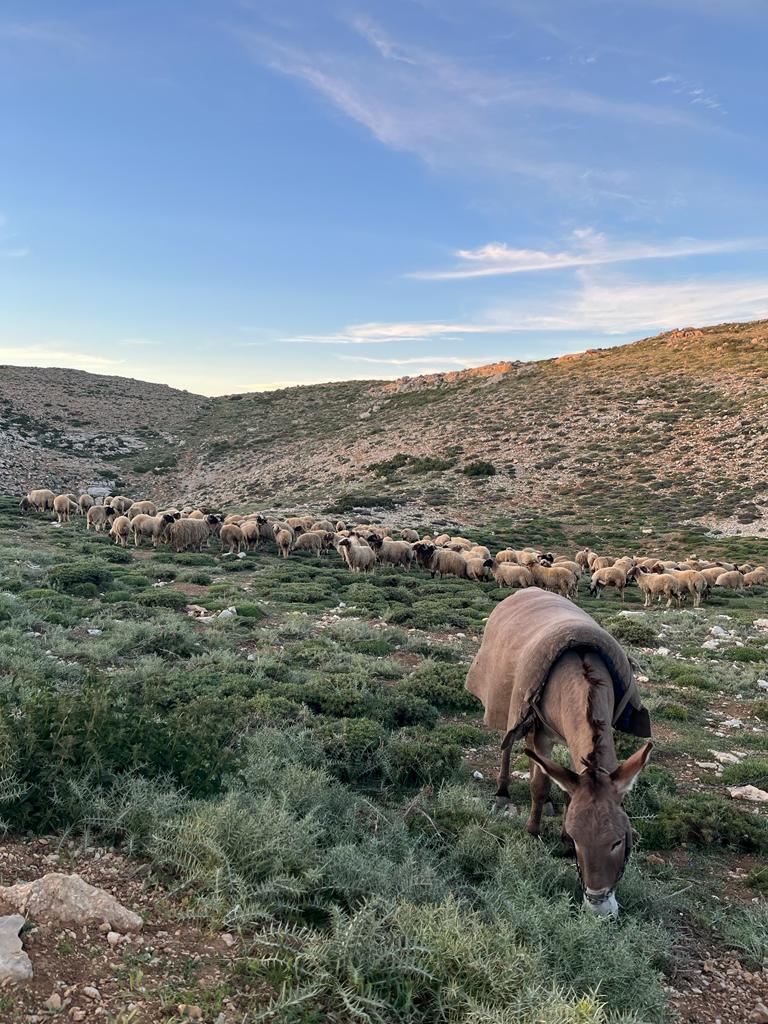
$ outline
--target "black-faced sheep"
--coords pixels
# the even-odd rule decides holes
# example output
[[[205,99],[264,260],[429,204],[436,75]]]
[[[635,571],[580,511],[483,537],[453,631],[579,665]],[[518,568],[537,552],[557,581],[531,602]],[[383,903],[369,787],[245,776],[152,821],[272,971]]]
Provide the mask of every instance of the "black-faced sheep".
[[[494,564],[492,557],[484,558],[479,556],[465,558],[467,578],[480,582],[488,581],[491,577],[491,574]]]
[[[56,496],[53,491],[46,489],[33,489],[21,500],[20,507],[22,512],[29,511],[48,511],[53,510],[53,504]]]
[[[625,598],[625,590],[628,581],[627,570],[620,566],[610,566],[595,569],[592,574],[589,587],[590,595],[599,598],[604,590],[609,587],[615,588],[623,603]]]
[[[467,563],[460,553],[444,547],[440,548],[432,544],[421,543],[414,545],[413,551],[418,564],[429,571],[433,577],[437,575],[441,578],[447,575],[451,575],[461,578],[467,578]]]
[[[130,520],[131,529],[136,547],[140,546],[143,537],[151,540],[153,547],[157,548],[171,525],[178,521],[170,515],[157,515],[153,516],[143,513],[139,513]]]
[[[113,517],[117,514],[115,509],[110,506],[97,506],[95,505],[88,510],[86,518],[86,530],[93,528],[96,532],[103,532],[105,528],[111,524]]]
[[[214,515],[208,515],[205,520],[189,519],[179,519],[172,522],[163,537],[164,541],[170,545],[174,551],[179,552],[186,550],[202,552],[204,545],[208,545],[212,534],[221,527],[221,518]]]
[[[383,565],[401,566],[409,571],[415,554],[413,548],[409,542],[402,540],[397,541],[372,535],[369,540],[369,544],[374,551],[379,562]]]
[[[339,551],[350,570],[357,573],[373,571],[376,560],[376,554],[370,546],[354,542],[352,537],[343,538],[339,543]]]

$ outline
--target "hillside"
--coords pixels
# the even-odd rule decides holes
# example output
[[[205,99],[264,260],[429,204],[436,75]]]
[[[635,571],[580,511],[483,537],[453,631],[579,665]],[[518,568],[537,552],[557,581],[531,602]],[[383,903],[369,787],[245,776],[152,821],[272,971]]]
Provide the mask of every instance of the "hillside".
[[[696,520],[762,534],[768,525],[768,321],[669,332],[625,346],[530,363],[504,363],[469,371],[389,382],[346,382],[206,399],[154,385],[63,370],[3,369],[0,390],[4,437],[0,487],[17,492],[38,481],[75,488],[96,476],[118,479],[128,491],[196,502],[337,508],[409,506],[412,514],[480,522],[500,515],[547,516],[562,522],[584,522],[610,517],[635,522]]]

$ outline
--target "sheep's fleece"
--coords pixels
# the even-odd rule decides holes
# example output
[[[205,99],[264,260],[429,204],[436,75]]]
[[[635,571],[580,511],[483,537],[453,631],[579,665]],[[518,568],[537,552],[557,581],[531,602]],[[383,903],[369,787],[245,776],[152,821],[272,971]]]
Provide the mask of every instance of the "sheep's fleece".
[[[485,708],[484,724],[504,733],[503,748],[525,736],[534,724],[535,710],[555,662],[566,652],[575,648],[586,648],[598,652],[613,678],[615,701],[614,728],[645,738],[651,735],[649,714],[642,704],[629,661],[619,643],[586,613],[567,599],[533,586],[517,592],[500,603],[489,616],[481,646],[470,667],[465,687],[480,699]]]

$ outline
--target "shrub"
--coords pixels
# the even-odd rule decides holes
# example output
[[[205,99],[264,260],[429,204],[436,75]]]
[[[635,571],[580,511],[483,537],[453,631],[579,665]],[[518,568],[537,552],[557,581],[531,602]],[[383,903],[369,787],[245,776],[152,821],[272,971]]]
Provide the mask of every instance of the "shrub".
[[[386,732],[379,723],[367,718],[342,718],[321,726],[316,731],[332,769],[339,779],[346,782],[358,782],[376,775],[380,775],[382,746]]]
[[[419,727],[410,727],[392,734],[387,742],[385,756],[386,760],[385,769],[386,778],[396,786],[431,785],[437,784],[454,776],[461,762],[461,749],[458,745],[441,739]]]
[[[426,662],[399,685],[401,691],[420,697],[442,710],[453,712],[468,710],[477,711],[480,707],[478,699],[465,688],[466,668],[460,665],[441,664]]]
[[[161,588],[153,588],[139,594],[136,599],[138,603],[151,607],[159,607],[180,610],[186,607],[190,602],[190,598],[183,592],[171,589]]]
[[[467,477],[488,477],[496,475],[497,469],[491,462],[480,460],[467,463],[464,467],[462,471]]]
[[[763,788],[768,782],[768,758],[747,758],[737,764],[728,765],[722,770],[721,781],[726,784],[734,785],[751,784]]]
[[[112,582],[112,574],[103,564],[93,561],[76,561],[69,564],[57,565],[48,570],[48,578],[52,588],[63,593],[74,593],[73,589],[82,585],[91,585],[96,593],[97,588],[106,588]]]
[[[703,848],[716,845],[746,852],[763,853],[768,851],[768,823],[754,815],[743,811],[733,804],[707,794],[698,794],[693,796],[674,800],[666,800],[652,821],[639,819],[633,822],[648,847],[659,849],[673,849],[686,843]]]
[[[618,616],[608,620],[605,624],[605,628],[609,630],[614,637],[621,642],[640,647],[649,647],[655,645],[658,640],[657,631],[649,624],[637,618],[629,616]]]
[[[266,612],[262,606],[254,603],[237,603],[235,606],[238,615],[253,620],[259,620],[266,617]]]

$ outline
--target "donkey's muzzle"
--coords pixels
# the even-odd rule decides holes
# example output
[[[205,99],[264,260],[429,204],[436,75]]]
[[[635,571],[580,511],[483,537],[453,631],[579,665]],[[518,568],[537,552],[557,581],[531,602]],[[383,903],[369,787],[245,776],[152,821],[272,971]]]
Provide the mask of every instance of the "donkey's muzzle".
[[[592,890],[586,888],[583,890],[584,898],[584,903],[587,909],[591,912],[599,916],[614,917],[618,915],[618,904],[616,900],[614,889]]]

